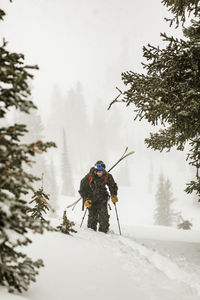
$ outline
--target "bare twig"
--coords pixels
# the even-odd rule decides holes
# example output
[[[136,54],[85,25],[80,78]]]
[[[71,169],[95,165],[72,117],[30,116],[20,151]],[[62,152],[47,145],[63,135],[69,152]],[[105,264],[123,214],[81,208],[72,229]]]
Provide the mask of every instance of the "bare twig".
[[[42,183],[42,192],[44,188],[44,174],[43,172],[41,177]]]
[[[112,105],[116,102],[120,102],[116,100],[124,93],[117,87],[116,88],[120,93],[110,104],[108,108],[108,111],[110,109]]]

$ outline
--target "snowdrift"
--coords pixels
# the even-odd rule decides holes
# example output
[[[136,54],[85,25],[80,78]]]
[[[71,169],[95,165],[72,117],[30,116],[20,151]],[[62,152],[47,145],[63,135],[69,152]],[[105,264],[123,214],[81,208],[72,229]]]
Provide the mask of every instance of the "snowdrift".
[[[123,299],[128,300],[167,300],[171,299],[176,300],[191,300],[200,299],[200,285],[199,281],[200,275],[199,261],[200,247],[200,231],[185,231],[162,227],[150,226],[124,226],[122,229],[123,235],[119,236],[117,227],[113,223],[111,226],[115,230],[107,234],[96,232],[86,228],[81,229],[77,227],[78,233],[70,236],[59,233],[46,232],[44,235],[30,235],[33,242],[29,247],[24,248],[33,259],[41,258],[44,260],[45,268],[41,269],[36,283],[31,284],[29,291],[21,295],[9,295],[4,288],[0,288],[0,295],[2,300],[40,300],[46,299],[51,300],[64,300],[68,299],[73,300],[119,300]]]

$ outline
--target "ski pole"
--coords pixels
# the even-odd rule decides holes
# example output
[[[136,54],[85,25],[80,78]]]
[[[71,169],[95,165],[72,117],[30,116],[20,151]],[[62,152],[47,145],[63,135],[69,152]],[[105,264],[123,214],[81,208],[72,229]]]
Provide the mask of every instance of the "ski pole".
[[[80,196],[80,198],[71,204],[66,207],[66,209],[70,208],[74,206],[75,208],[76,204],[82,199]],[[74,209],[74,208],[73,207],[73,209]]]
[[[116,215],[118,223],[119,231],[119,232],[121,236],[121,231],[120,226],[118,214],[117,210],[116,203],[114,203]]]
[[[83,222],[86,215],[87,209],[87,207],[82,218],[82,220],[80,226],[81,228],[83,223]]]

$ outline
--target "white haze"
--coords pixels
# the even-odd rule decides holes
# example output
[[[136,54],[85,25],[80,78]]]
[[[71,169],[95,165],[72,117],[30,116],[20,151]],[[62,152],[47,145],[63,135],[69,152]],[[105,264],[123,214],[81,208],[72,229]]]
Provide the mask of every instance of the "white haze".
[[[152,207],[154,207],[155,195],[160,171],[171,180],[176,209],[193,222],[194,226],[199,226],[199,221],[195,214],[197,207],[194,196],[189,196],[184,193],[185,183],[193,178],[193,171],[185,161],[186,153],[181,153],[174,150],[169,153],[159,153],[146,148],[143,138],[148,137],[150,131],[155,129],[145,122],[133,122],[133,107],[126,108],[123,104],[114,105],[111,110],[107,111],[108,104],[118,95],[117,86],[123,89],[121,78],[121,73],[130,70],[141,72],[142,46],[148,44],[164,46],[160,36],[160,32],[181,36],[181,31],[169,27],[164,18],[169,14],[159,0],[150,1],[146,0],[139,1],[125,0],[60,0],[56,1],[50,0],[21,0],[10,3],[6,0],[1,0],[1,7],[5,9],[7,15],[0,25],[1,38],[5,37],[9,43],[7,47],[13,51],[24,53],[27,64],[39,64],[40,70],[35,73],[35,79],[31,83],[33,90],[32,97],[39,109],[44,125],[44,134],[48,140],[55,140],[59,149],[50,151],[50,155],[57,167],[57,180],[60,181],[60,162],[62,150],[62,131],[64,127],[67,135],[70,161],[72,167],[77,197],[79,181],[86,174],[93,163],[99,159],[103,159],[109,168],[116,161],[127,146],[136,153],[128,158],[126,169],[130,176],[131,190],[134,194],[133,201],[140,201],[139,197],[145,194],[145,205],[139,212],[139,218],[145,225],[152,219]],[[80,93],[85,105],[86,117],[82,121],[78,105],[73,111],[67,108],[69,99],[74,91]],[[121,184],[120,174],[124,162],[112,171],[120,188]],[[121,207],[125,200],[120,198]],[[86,120],[88,128],[84,131]],[[125,217],[125,206],[122,213]],[[79,128],[82,133],[78,135]],[[145,218],[148,213],[150,218]]]

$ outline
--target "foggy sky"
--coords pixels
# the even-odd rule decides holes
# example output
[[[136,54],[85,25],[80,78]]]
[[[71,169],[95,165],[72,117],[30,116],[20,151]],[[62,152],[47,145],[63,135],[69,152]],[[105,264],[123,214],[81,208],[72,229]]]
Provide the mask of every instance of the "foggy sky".
[[[7,0],[1,0],[1,6],[6,12],[5,20],[0,23],[0,38],[5,37],[8,42],[8,49],[25,54],[26,64],[39,64],[40,70],[34,72],[35,78],[31,81],[32,97],[38,108],[43,120],[48,124],[51,112],[56,110],[56,106],[61,106],[60,98],[51,99],[55,86],[65,94],[72,88],[76,87],[77,81],[81,83],[83,96],[89,112],[93,112],[94,106],[97,101],[101,101],[105,108],[105,116],[101,110],[102,121],[109,115],[111,121],[120,123],[122,121],[113,108],[108,113],[106,108],[117,94],[115,87],[123,87],[121,80],[121,72],[129,70],[141,72],[142,50],[143,45],[150,43],[154,45],[163,45],[160,35],[160,31],[175,35],[180,35],[180,31],[170,27],[164,18],[169,16],[166,8],[162,5],[160,0],[149,1],[145,0],[57,0],[16,0],[11,3]],[[144,122],[139,125],[133,121],[132,108],[127,109],[121,106],[120,114],[123,118],[122,126],[124,130],[124,138],[121,142],[121,149],[128,145],[138,152],[139,167],[142,162],[145,169],[149,164],[149,157],[145,154],[146,148],[143,141],[150,129],[150,125]],[[63,128],[57,124],[58,116],[51,120],[55,132],[62,132]],[[56,139],[58,134],[54,136],[47,126],[46,131],[49,138],[59,143]],[[133,172],[140,172],[143,177],[143,168],[140,167]],[[116,153],[111,153],[114,160],[120,154]],[[112,144],[104,145],[112,152]],[[93,142],[98,144],[98,132],[96,138]],[[88,153],[91,148],[88,144]],[[116,134],[113,128],[113,136]],[[159,159],[163,162],[163,156]],[[155,157],[154,152],[150,155]]]
[[[27,64],[35,64],[39,65],[40,70],[34,72],[35,78],[31,81],[32,93],[32,98],[38,107],[42,118],[46,126],[46,131],[52,141],[64,129],[60,126],[56,128],[59,115],[51,121],[51,114],[60,104],[61,99],[67,99],[62,97],[51,98],[55,89],[67,96],[69,89],[74,89],[80,81],[83,98],[87,105],[88,111],[92,114],[97,101],[101,101],[105,108],[105,113],[99,121],[100,125],[108,113],[111,121],[121,124],[123,131],[123,140],[117,140],[121,150],[113,151],[115,145],[105,144],[113,160],[108,164],[114,163],[125,146],[129,146],[131,150],[135,150],[136,154],[129,161],[129,168],[132,174],[133,191],[136,186],[148,188],[149,176],[152,165],[157,178],[162,169],[172,182],[179,201],[187,197],[183,191],[190,172],[186,171],[185,154],[175,151],[171,153],[161,154],[152,150],[147,150],[143,140],[152,129],[147,122],[139,124],[133,121],[132,106],[128,109],[123,106],[117,113],[115,108],[108,112],[106,108],[118,93],[115,88],[117,86],[123,89],[123,84],[121,80],[121,73],[130,70],[142,73],[141,63],[142,59],[142,47],[148,44],[165,46],[160,37],[160,32],[165,32],[170,35],[181,36],[181,29],[170,28],[164,17],[169,17],[167,9],[161,4],[161,0],[67,0],[14,0],[12,4],[7,0],[1,0],[1,7],[6,13],[5,20],[0,23],[0,38],[5,37],[8,42],[8,47],[11,51],[24,53]],[[74,163],[79,164],[80,158],[75,155],[71,157]],[[52,132],[47,125],[50,120],[53,128]],[[93,142],[98,144],[98,132]],[[90,152],[90,144],[88,143],[86,152]],[[62,145],[57,152],[60,156]],[[116,134],[113,125],[113,136]],[[146,199],[148,205],[150,199]],[[154,184],[156,188],[156,178]]]
[[[1,0],[1,7],[5,9],[7,15],[4,21],[0,23],[0,38],[5,37],[9,42],[8,46],[11,50],[24,53],[28,64],[39,64],[40,70],[35,75],[35,79],[33,83],[33,99],[45,115],[48,110],[47,104],[54,85],[58,85],[65,92],[79,81],[82,83],[87,103],[92,104],[94,97],[99,97],[109,103],[111,97],[116,97],[115,85],[121,86],[121,72],[132,69],[141,72],[142,46],[150,42],[155,45],[162,44],[159,32],[174,32],[174,28],[170,30],[164,18],[168,14],[166,9],[159,0],[150,1],[142,0],[135,1],[131,0],[51,0],[17,0],[10,4],[8,0]]]

